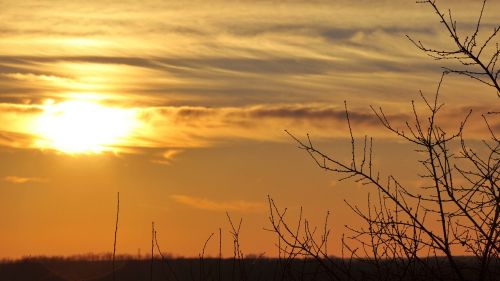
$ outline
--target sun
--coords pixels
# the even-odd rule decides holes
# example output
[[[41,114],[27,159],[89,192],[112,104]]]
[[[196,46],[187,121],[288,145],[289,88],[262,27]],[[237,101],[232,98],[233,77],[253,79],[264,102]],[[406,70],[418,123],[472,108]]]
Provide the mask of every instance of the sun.
[[[40,138],[37,142],[37,146],[41,148],[47,148],[70,154],[89,153],[100,153],[104,151],[115,151],[117,147],[124,143],[126,138],[131,134],[135,126],[135,111],[127,109],[109,107],[91,101],[81,100],[71,100],[58,103],[48,103],[43,106],[43,112],[40,117],[36,120],[35,129]]]

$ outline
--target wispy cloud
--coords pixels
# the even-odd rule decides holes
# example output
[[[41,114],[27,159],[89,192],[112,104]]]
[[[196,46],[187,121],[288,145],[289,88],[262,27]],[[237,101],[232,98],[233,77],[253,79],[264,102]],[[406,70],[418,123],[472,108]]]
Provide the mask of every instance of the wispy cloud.
[[[37,183],[45,182],[47,180],[45,179],[34,177],[29,177],[11,176],[5,176],[3,180],[10,183],[17,184]]]
[[[339,102],[346,98],[362,100],[376,96],[378,100],[389,102],[408,100],[401,92],[410,89],[416,92],[425,82],[434,81],[441,70],[414,48],[403,35],[408,34],[439,47],[449,43],[449,38],[440,32],[438,18],[424,6],[408,2],[380,1],[293,1],[278,8],[270,2],[256,1],[212,1],[208,4],[202,1],[187,2],[183,1],[144,1],[139,4],[132,1],[117,6],[115,1],[87,1],[84,5],[61,1],[56,7],[50,0],[3,3],[5,25],[0,28],[0,73],[1,93],[22,98],[29,96],[33,99],[89,89],[103,94],[116,93],[130,97],[132,102],[138,102],[138,96],[146,97],[150,105],[156,102],[169,105],[244,106],[266,103],[329,101]],[[470,13],[471,5],[468,1],[455,1],[452,8],[463,29],[472,28],[476,14]],[[486,30],[497,21],[490,11],[498,10],[499,3],[490,1],[483,21]],[[92,18],[80,19],[79,14],[92,14]],[[35,53],[33,49],[44,50]]]
[[[418,98],[418,90],[433,91],[442,69],[431,60],[427,60],[403,35],[408,34],[437,48],[449,45],[449,38],[440,28],[438,18],[425,6],[403,1],[293,1],[277,8],[273,2],[257,1],[193,1],[144,1],[139,4],[133,1],[118,5],[116,0],[79,2],[28,1],[4,3],[5,25],[0,28],[0,103],[0,144],[30,147],[30,139],[37,138],[28,128],[29,119],[35,115],[46,98],[60,101],[71,98],[73,93],[90,93],[101,96],[110,104],[136,108],[143,125],[124,146],[168,149],[207,146],[223,141],[236,138],[263,141],[281,141],[286,139],[283,129],[322,137],[345,136],[344,99],[353,104],[350,117],[356,131],[375,136],[387,136],[369,109],[369,104],[374,103],[385,108],[389,118],[397,123],[412,119],[408,105],[410,100]],[[462,81],[445,82],[446,101],[459,111],[465,106],[482,107],[491,112],[497,102],[492,94],[476,84]],[[478,14],[471,13],[470,1],[455,1],[452,8],[464,31],[471,29]],[[489,1],[483,20],[485,30],[498,22],[491,11],[498,10],[500,3]],[[179,152],[173,151],[157,158],[158,163],[168,164]],[[81,19],[80,14],[93,14],[91,18]],[[472,102],[469,92],[475,95]]]
[[[171,165],[176,157],[184,151],[180,149],[168,149],[161,154],[160,157],[152,160],[153,163],[164,165]]]
[[[260,212],[265,210],[264,204],[255,202],[241,201],[233,201],[219,202],[215,201],[205,198],[196,197],[185,195],[172,195],[171,198],[175,201],[179,203],[193,208],[212,211],[231,211],[254,212]]]
[[[348,137],[348,130],[344,105],[319,104],[267,104],[243,107],[166,106],[134,108],[134,115],[139,125],[125,138],[120,141],[119,147],[128,148],[130,152],[139,151],[143,148],[153,148],[164,150],[150,161],[160,164],[171,164],[186,148],[214,146],[220,143],[237,139],[255,141],[289,142],[290,140],[284,130],[288,130],[299,136],[309,133],[312,137],[318,139]],[[0,145],[24,148],[36,148],[37,140],[43,140],[44,136],[32,131],[37,117],[43,111],[39,105],[0,104]],[[466,125],[468,137],[477,139],[489,136],[480,114],[495,110],[495,106],[483,106],[445,106],[439,116],[438,121],[442,128],[451,132],[457,128],[469,110],[473,109],[473,113]],[[369,107],[351,106],[348,111],[354,134],[358,136],[368,135],[377,138],[396,137],[384,128],[381,123]],[[396,127],[403,129],[406,121],[413,123],[415,118],[411,113],[411,104],[404,106],[383,108],[387,118]],[[426,110],[416,107],[421,114],[421,120],[425,120]],[[497,120],[490,116],[491,123],[495,130]]]

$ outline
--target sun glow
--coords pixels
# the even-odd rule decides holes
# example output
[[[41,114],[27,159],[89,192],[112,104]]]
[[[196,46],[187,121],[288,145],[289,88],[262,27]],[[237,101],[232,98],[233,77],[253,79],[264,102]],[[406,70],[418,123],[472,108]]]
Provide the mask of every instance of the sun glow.
[[[44,112],[37,120],[35,126],[35,131],[39,134],[41,138],[37,143],[37,147],[53,149],[67,153],[99,153],[105,151],[116,151],[118,147],[124,143],[126,138],[130,135],[136,125],[135,110],[108,107],[91,101],[81,100],[72,100],[59,103],[48,102],[44,107]]]

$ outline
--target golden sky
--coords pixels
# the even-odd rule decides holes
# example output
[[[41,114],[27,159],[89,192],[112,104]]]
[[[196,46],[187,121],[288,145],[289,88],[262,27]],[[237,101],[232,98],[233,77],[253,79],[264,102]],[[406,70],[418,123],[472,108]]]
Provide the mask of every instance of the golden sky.
[[[207,237],[221,227],[225,230],[227,255],[231,252],[225,211],[243,219],[242,244],[244,252],[274,254],[273,237],[261,229],[267,225],[266,196],[271,195],[281,205],[296,211],[302,205],[307,215],[318,222],[331,209],[335,236],[354,218],[343,202],[344,198],[363,204],[368,190],[354,183],[338,183],[335,176],[319,170],[285,133],[285,128],[300,136],[310,133],[326,150],[348,157],[347,129],[344,118],[344,99],[348,102],[356,135],[369,134],[376,137],[377,161],[409,182],[414,181],[412,147],[387,136],[371,112],[370,105],[383,107],[397,123],[410,118],[411,100],[418,100],[419,90],[432,94],[440,77],[441,65],[418,51],[404,35],[409,35],[437,48],[451,46],[433,11],[412,1],[346,1],[152,1],[68,1],[0,0],[0,238],[0,258],[30,255],[66,255],[90,252],[109,252],[112,248],[116,191],[122,194],[122,208],[118,248],[120,253],[135,253],[148,248],[151,222],[155,220],[164,251],[187,256],[197,255]],[[471,139],[479,139],[485,134],[480,129],[479,114],[497,109],[499,104],[493,90],[466,79],[449,76],[445,81],[442,98],[447,105],[443,115],[445,128],[457,124],[470,107],[474,110],[468,129]],[[482,1],[438,1],[444,9],[451,8],[464,32],[473,29]],[[483,20],[483,28],[490,31],[499,21],[500,1],[489,1]],[[400,159],[405,152],[409,159]]]

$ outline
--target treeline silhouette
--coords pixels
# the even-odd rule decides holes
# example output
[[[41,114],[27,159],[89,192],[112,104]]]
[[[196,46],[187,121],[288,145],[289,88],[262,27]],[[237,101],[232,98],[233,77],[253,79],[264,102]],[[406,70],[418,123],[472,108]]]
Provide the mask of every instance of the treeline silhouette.
[[[210,258],[168,258],[171,267],[167,266],[166,261],[160,258],[155,258],[151,264],[152,260],[128,256],[124,255],[116,258],[116,266],[115,279],[122,281],[172,280],[201,281],[267,280],[272,281],[283,280],[312,281],[331,280],[328,272],[324,270],[317,259],[311,259],[255,258],[245,258],[241,260]],[[0,281],[34,281],[38,280],[55,281],[107,281],[113,279],[111,254],[101,255],[89,255],[62,257],[32,257],[19,260],[3,261],[0,265]],[[434,280],[425,267],[439,267],[443,276],[451,274],[452,268],[447,268],[445,258],[427,260],[428,265],[418,265],[414,275],[402,272],[401,267],[392,260],[388,260],[382,263],[384,272],[367,260],[350,260],[351,272],[347,275],[343,275],[339,272],[338,280],[370,280],[375,277],[379,280]],[[471,257],[456,257],[460,265],[465,268],[474,266],[475,260]],[[499,280],[500,272],[500,263],[491,264],[491,280]],[[339,267],[345,266],[345,260],[338,258],[330,258]],[[474,279],[472,271],[465,275],[470,279]],[[151,276],[151,265],[153,269]]]

